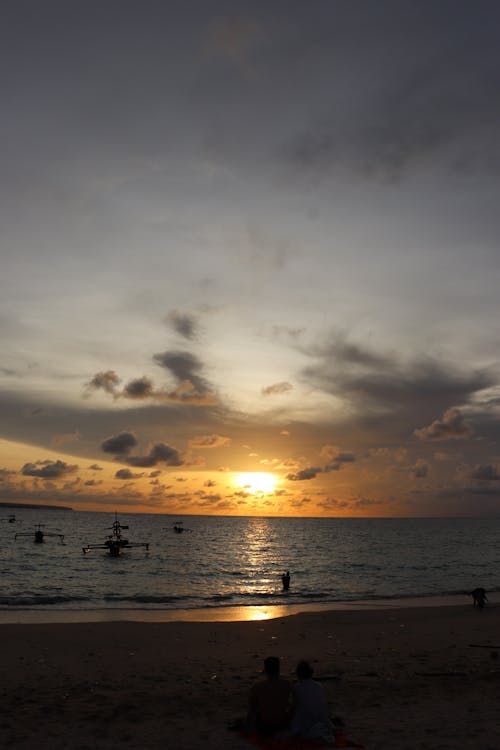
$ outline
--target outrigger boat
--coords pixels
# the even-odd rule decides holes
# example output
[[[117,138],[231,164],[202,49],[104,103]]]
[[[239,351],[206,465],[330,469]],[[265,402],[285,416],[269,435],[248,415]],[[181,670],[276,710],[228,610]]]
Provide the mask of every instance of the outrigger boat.
[[[118,557],[123,549],[125,548],[129,549],[135,547],[144,547],[149,551],[149,543],[137,542],[131,542],[122,536],[122,530],[128,530],[128,525],[123,525],[118,521],[116,511],[115,514],[115,520],[111,528],[113,533],[107,537],[103,544],[88,545],[82,548],[84,555],[93,549],[106,549],[112,557]]]
[[[35,526],[34,537],[34,543],[38,544],[43,543],[46,536],[54,536],[59,537],[61,544],[64,544],[64,534],[53,532],[45,533],[44,531],[45,525],[38,524]],[[19,536],[33,536],[33,532],[19,532],[15,534],[16,541]]]

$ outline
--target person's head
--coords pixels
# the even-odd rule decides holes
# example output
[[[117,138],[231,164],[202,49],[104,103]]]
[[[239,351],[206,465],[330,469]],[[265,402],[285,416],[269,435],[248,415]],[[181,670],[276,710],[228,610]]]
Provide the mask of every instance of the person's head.
[[[296,675],[299,680],[303,680],[311,678],[313,675],[313,669],[310,664],[306,661],[301,661],[297,664],[296,671]]]
[[[280,672],[280,662],[278,657],[268,656],[264,661],[264,670],[265,674],[269,677],[275,677],[279,676]]]

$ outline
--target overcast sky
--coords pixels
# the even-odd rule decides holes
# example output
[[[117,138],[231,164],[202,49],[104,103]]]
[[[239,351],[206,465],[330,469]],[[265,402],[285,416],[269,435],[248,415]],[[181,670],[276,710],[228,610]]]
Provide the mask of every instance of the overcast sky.
[[[496,1],[424,0],[237,0],[18,0],[3,5],[0,46],[1,137],[0,208],[1,287],[0,304],[0,501],[60,503],[83,509],[290,515],[491,515],[500,513],[500,247],[500,6]],[[273,477],[248,478],[241,473],[268,472]]]

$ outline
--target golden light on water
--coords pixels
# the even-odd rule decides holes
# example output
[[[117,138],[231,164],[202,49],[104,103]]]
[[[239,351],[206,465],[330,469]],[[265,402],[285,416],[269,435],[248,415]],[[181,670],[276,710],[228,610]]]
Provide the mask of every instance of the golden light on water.
[[[270,494],[274,492],[278,480],[274,474],[267,472],[245,472],[237,475],[235,482],[237,486],[250,494]]]

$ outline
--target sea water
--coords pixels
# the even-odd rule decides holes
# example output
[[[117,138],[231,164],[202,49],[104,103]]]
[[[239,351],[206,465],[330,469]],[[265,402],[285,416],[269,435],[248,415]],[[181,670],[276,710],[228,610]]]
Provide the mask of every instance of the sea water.
[[[500,591],[500,519],[401,519],[269,518],[191,516],[180,517],[120,513],[117,520],[130,527],[122,533],[131,542],[148,542],[150,550],[140,547],[127,549],[118,557],[112,557],[103,549],[93,549],[85,555],[81,549],[88,544],[101,544],[111,532],[115,514],[50,510],[16,509],[16,523],[8,523],[9,508],[0,510],[0,610],[185,610],[272,605],[282,606],[349,603],[390,599],[402,601],[410,597],[439,597],[462,594],[479,585],[491,592]],[[34,544],[34,530],[41,522],[45,536],[43,544]],[[292,577],[289,591],[282,591],[281,575],[288,570]],[[184,533],[174,533],[173,524],[182,519]],[[64,544],[55,534],[64,534]]]

